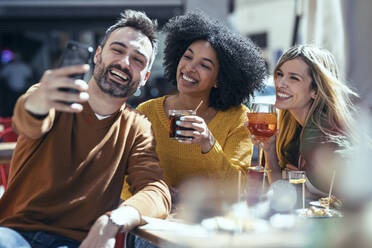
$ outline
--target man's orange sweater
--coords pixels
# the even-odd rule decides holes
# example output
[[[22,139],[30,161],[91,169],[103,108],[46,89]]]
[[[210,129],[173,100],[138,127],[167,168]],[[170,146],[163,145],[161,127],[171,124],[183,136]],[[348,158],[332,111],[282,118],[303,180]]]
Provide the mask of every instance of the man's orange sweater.
[[[92,225],[99,216],[118,207],[124,176],[128,174],[128,182],[131,186],[130,190],[136,194],[122,204],[137,208],[141,215],[156,217],[164,217],[170,212],[170,196],[166,185],[162,180],[162,171],[158,165],[158,158],[155,151],[155,143],[150,123],[140,114],[136,111],[124,106],[116,113],[105,119],[99,121],[88,103],[84,104],[83,112],[76,114],[50,111],[48,116],[42,120],[36,119],[25,110],[24,103],[28,93],[38,86],[34,86],[29,92],[18,100],[13,119],[13,125],[20,135],[12,158],[8,187],[0,202],[0,225],[12,228],[29,231],[40,230],[47,231],[80,241],[84,239]]]

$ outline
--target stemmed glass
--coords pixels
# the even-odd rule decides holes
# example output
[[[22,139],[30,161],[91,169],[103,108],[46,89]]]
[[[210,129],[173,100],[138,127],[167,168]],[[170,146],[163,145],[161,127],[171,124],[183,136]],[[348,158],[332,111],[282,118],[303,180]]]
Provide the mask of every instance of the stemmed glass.
[[[266,165],[268,163],[265,163],[265,167],[262,166],[262,157],[263,155],[262,142],[268,139],[276,133],[277,127],[277,118],[276,109],[273,104],[263,103],[252,103],[251,108],[251,112],[248,112],[247,115],[249,120],[248,123],[248,128],[251,134],[255,136],[255,139],[259,140],[258,147],[259,158],[258,165],[253,167],[248,167],[248,169],[258,172],[263,172],[263,181],[262,185],[263,191],[265,186],[265,177],[267,172]]]

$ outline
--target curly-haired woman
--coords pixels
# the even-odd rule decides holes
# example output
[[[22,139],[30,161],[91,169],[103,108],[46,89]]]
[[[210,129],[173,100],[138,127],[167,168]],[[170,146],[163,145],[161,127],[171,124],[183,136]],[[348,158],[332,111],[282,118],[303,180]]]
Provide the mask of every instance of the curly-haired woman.
[[[181,16],[174,17],[165,25],[164,30],[167,34],[165,42],[164,60],[165,78],[178,87],[178,93],[150,100],[139,105],[137,109],[148,117],[152,124],[157,144],[157,151],[166,181],[171,188],[176,189],[185,180],[195,177],[202,177],[210,179],[214,182],[236,180],[238,169],[243,166],[249,166],[252,152],[252,145],[249,132],[245,126],[247,108],[241,103],[252,95],[254,90],[261,89],[266,75],[265,63],[260,51],[251,41],[232,31],[221,23],[211,19],[200,11],[193,11]],[[180,131],[180,135],[193,137],[191,140],[169,140],[169,110],[194,109],[203,101],[195,116],[186,116],[177,125],[194,129],[190,131]],[[125,199],[125,193],[129,191],[124,190],[123,198]]]
[[[177,86],[178,93],[150,100],[139,105],[137,109],[148,117],[152,124],[157,144],[156,148],[165,179],[171,189],[173,203],[177,198],[176,192],[181,183],[192,178],[205,178],[211,182],[219,189],[223,190],[227,182],[231,185],[237,185],[237,175],[240,167],[250,165],[252,150],[252,144],[249,131],[244,125],[248,109],[241,103],[253,95],[254,90],[262,89],[266,72],[265,63],[259,49],[249,40],[234,32],[219,22],[212,20],[200,11],[194,11],[181,16],[174,17],[165,25],[164,30],[167,34],[165,42],[164,60],[165,76],[166,80]],[[185,116],[177,125],[194,130],[180,131],[180,135],[193,137],[189,140],[174,140],[169,138],[169,110],[194,110],[202,101],[202,105],[198,109],[196,115]],[[148,243],[143,240],[136,238],[134,242],[136,247],[147,247]],[[129,192],[126,184],[121,198],[125,199]],[[128,246],[133,245],[133,236],[129,235],[128,240]]]
[[[164,172],[165,180],[172,189],[176,189],[185,180],[196,177],[203,177],[208,179],[212,182],[225,182],[236,181],[238,170],[241,166],[249,166],[252,152],[252,145],[249,132],[245,126],[247,108],[242,104],[256,89],[260,89],[266,73],[265,63],[259,49],[249,40],[232,31],[219,22],[212,20],[200,11],[194,11],[181,16],[174,17],[165,25],[164,30],[167,34],[165,42],[164,66],[166,79],[178,87],[178,93],[150,100],[139,105],[137,109],[148,117],[152,124],[156,139],[159,159]],[[202,100],[202,104],[198,109],[196,115],[185,116],[177,125],[190,128],[194,130],[180,131],[180,135],[193,137],[189,140],[173,140],[169,138],[169,110],[194,110]],[[128,185],[121,196],[125,199],[128,192]]]

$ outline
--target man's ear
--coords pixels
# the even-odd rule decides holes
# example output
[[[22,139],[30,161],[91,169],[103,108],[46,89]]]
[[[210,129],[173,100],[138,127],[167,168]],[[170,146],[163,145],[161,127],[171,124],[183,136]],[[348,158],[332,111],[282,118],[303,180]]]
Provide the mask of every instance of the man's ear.
[[[97,59],[98,55],[100,55],[102,51],[102,47],[100,46],[97,47],[93,60],[95,65],[97,63]]]
[[[149,77],[151,72],[149,71],[148,71],[145,76],[144,80],[140,83],[140,87],[144,86],[146,83]]]

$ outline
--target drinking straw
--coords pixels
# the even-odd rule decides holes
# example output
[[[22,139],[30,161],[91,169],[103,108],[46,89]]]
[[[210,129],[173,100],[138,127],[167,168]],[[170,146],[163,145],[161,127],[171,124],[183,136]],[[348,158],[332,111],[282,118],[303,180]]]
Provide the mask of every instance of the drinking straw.
[[[335,174],[336,172],[334,169],[333,172],[331,180],[330,188],[328,196],[328,203],[327,208],[329,208],[331,197],[333,187],[335,178]]]
[[[240,202],[242,197],[241,196],[242,192],[240,191],[242,191],[241,187],[242,181],[242,173],[239,169],[238,174],[238,202]]]
[[[199,107],[202,105],[203,101],[202,99],[201,101],[197,107],[195,108],[194,112],[196,113]]]

